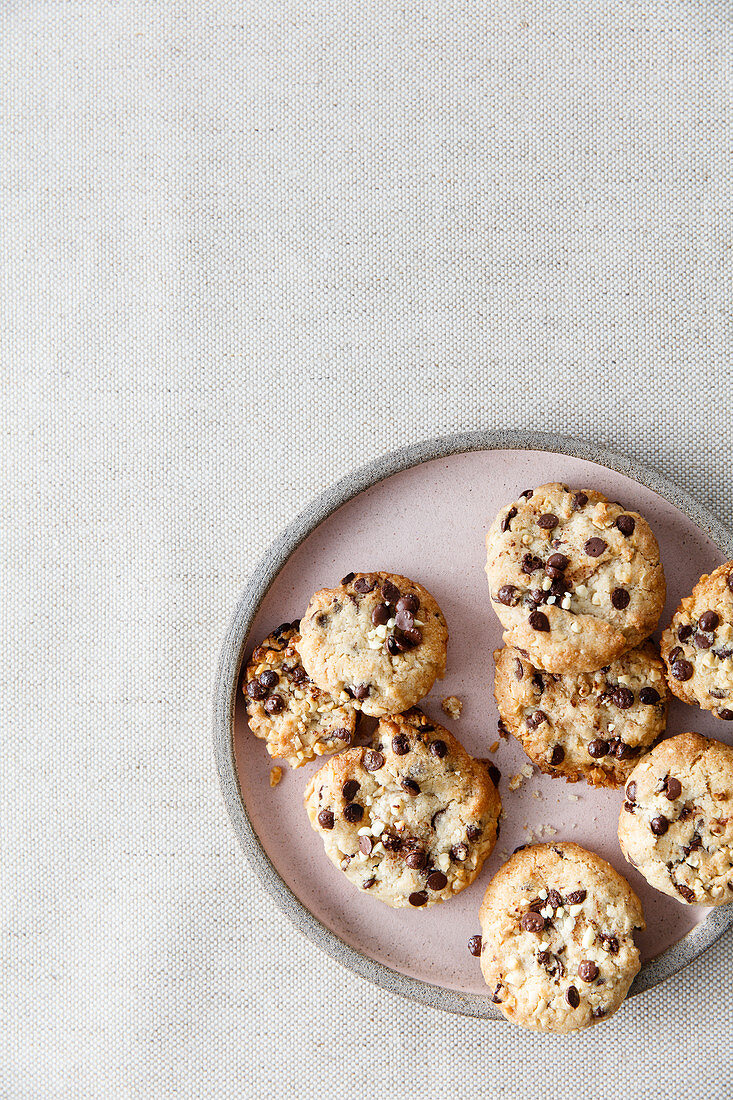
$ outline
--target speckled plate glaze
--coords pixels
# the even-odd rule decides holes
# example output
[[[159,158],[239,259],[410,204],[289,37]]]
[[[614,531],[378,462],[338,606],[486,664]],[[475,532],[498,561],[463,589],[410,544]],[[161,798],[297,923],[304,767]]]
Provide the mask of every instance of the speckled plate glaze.
[[[396,451],[344,478],[307,507],[272,545],[256,568],[229,627],[220,661],[215,712],[215,751],[225,799],[238,837],[265,887],[301,931],[349,969],[391,991],[432,1006],[474,1016],[504,1019],[488,999],[478,963],[467,951],[467,939],[478,930],[478,909],[487,883],[509,852],[539,833],[544,840],[573,840],[603,855],[629,880],[644,904],[648,928],[639,941],[645,963],[630,992],[637,994],[683,968],[733,924],[733,905],[713,910],[687,906],[652,890],[621,855],[616,835],[620,793],[571,784],[536,773],[513,793],[507,780],[528,761],[514,740],[501,741],[493,757],[502,774],[500,790],[506,813],[501,838],[475,883],[451,901],[426,910],[393,910],[353,888],[325,857],[319,837],[311,830],[302,802],[304,789],[318,762],[285,773],[276,789],[268,785],[272,761],[246,726],[240,686],[241,667],[256,643],[280,622],[301,617],[312,591],[336,583],[348,572],[380,569],[410,576],[425,585],[441,604],[450,628],[447,675],[421,704],[426,713],[452,730],[473,754],[485,757],[497,736],[497,715],[492,692],[492,652],[501,642],[501,627],[490,606],[484,571],[484,535],[498,508],[526,488],[551,480],[597,489],[646,516],[659,539],[668,583],[668,598],[661,627],[700,575],[733,556],[733,537],[706,508],[657,473],[615,453],[571,439],[540,433],[479,432],[447,436]],[[733,727],[676,701],[671,705],[668,735],[689,729],[733,743]],[[451,693],[465,701],[462,717],[454,722],[442,714],[440,700]]]

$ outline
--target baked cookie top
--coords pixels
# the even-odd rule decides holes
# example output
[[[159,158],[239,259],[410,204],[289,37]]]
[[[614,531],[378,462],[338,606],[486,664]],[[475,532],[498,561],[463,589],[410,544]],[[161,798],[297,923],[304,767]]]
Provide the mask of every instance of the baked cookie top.
[[[674,614],[670,625],[662,636],[662,655],[666,665],[669,687],[676,696],[685,702],[709,710],[723,720],[733,720],[733,562],[726,562],[708,575],[703,575],[690,596],[683,599]]]
[[[436,601],[421,585],[403,576],[382,572],[348,574],[335,589],[322,589],[312,597],[301,623],[300,655],[307,673],[319,687],[339,699],[344,692],[363,713],[378,717],[407,710],[427,694],[436,679],[444,676],[448,633],[444,617]]]
[[[666,587],[657,541],[647,522],[637,512],[626,510],[592,489],[574,490],[556,482],[526,492],[499,512],[487,535],[487,574],[492,604],[505,629],[504,642],[526,651],[535,665],[552,672],[594,671],[644,641],[654,630],[665,601]]]
[[[714,906],[733,901],[733,747],[694,733],[684,733],[663,741],[637,764],[626,786],[626,800],[620,814],[618,834],[624,857],[634,865],[653,887],[686,903]]]
[[[625,782],[640,754],[660,736],[666,724],[668,698],[663,665],[654,643],[648,641],[595,672],[571,674],[548,673],[538,669],[516,649],[505,647],[494,654],[496,665],[494,693],[501,718],[508,730],[519,740],[530,759],[545,773],[565,778],[569,782],[584,780],[595,786],[617,787]]]
[[[472,757],[446,729],[428,720],[416,707],[406,713],[381,719],[371,748],[355,747],[338,754],[323,765],[312,778],[305,793],[305,804],[312,827],[320,834],[328,857],[356,887],[392,907],[422,908],[451,898],[474,880],[495,843],[501,800],[484,764]]]
[[[303,668],[297,648],[299,639],[298,626],[298,622],[282,624],[255,649],[246,668],[242,685],[249,725],[256,737],[265,740],[268,754],[285,760],[295,768],[316,757],[342,749],[351,743],[356,724],[356,710],[345,692],[338,701],[315,686]]]
[[[633,938],[634,931],[645,927],[641,903],[625,880],[601,857],[572,843],[534,845],[518,850],[500,869],[489,884],[479,913],[482,932],[481,969],[494,1001],[508,1019],[534,1031],[566,1033],[589,1026],[617,1011],[640,967],[640,957]]]

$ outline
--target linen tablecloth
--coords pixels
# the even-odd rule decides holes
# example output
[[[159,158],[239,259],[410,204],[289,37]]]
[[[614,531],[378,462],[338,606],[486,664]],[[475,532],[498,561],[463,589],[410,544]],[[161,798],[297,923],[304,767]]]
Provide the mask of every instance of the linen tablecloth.
[[[216,660],[229,615],[259,555],[300,508],[339,475],[394,446],[454,430],[498,427],[555,430],[609,445],[654,465],[733,522],[731,321],[731,24],[728,4],[655,0],[330,1],[8,2],[2,12],[2,216],[3,693],[0,1026],[2,1098],[351,1097],[730,1097],[730,936],[683,973],[627,1004],[613,1021],[571,1040],[531,1036],[507,1025],[446,1016],[399,1000],[343,971],[287,924],[246,863],[223,808],[212,755],[211,716]]]

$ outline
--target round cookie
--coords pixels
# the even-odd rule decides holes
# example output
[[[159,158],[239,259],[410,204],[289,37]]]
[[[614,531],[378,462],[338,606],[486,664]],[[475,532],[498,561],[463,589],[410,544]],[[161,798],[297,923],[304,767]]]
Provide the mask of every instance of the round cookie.
[[[516,501],[500,510],[487,535],[487,574],[492,604],[504,628],[504,642],[527,652],[535,665],[552,672],[594,671],[641,643],[653,632],[665,602],[666,586],[657,541],[646,520],[635,512],[626,510],[594,490],[571,490],[557,482],[524,492]]]
[[[733,901],[733,747],[692,733],[683,733],[662,742],[638,763],[626,785],[626,800],[620,814],[618,834],[623,853],[653,887],[686,903],[715,906]]]
[[[574,782],[583,779],[595,786],[617,787],[625,782],[641,752],[646,750],[663,732],[666,722],[668,696],[664,676],[664,667],[654,644],[648,641],[598,671],[573,674],[548,673],[538,669],[516,649],[505,647],[494,654],[496,664],[494,693],[501,718],[508,730],[519,740],[530,759],[544,772]]]
[[[434,598],[420,585],[402,576],[381,572],[350,574],[334,589],[322,589],[312,597],[301,623],[300,653],[305,669],[317,685],[338,699],[344,691],[364,713],[378,717],[407,710],[427,694],[436,679],[444,676],[448,633],[444,617]]]
[[[242,686],[250,729],[259,739],[264,739],[269,755],[286,760],[294,769],[314,758],[343,748],[351,743],[356,724],[356,710],[347,695],[337,701],[314,685],[303,668],[297,648],[299,637],[297,623],[283,623],[254,650],[246,669]]]
[[[703,575],[690,596],[682,600],[674,614],[669,628],[663,632],[661,645],[670,690],[683,701],[710,711],[723,720],[733,720],[733,562],[728,562],[714,570],[710,575]]]
[[[474,881],[496,841],[501,801],[484,764],[470,756],[460,743],[444,728],[429,721],[416,707],[406,713],[381,719],[371,748],[355,747],[338,754],[322,766],[312,778],[305,793],[305,804],[312,827],[321,835],[328,856],[355,886],[394,908],[423,908],[449,899]]]
[[[641,903],[628,884],[603,858],[572,843],[534,845],[520,849],[501,867],[488,886],[479,914],[482,932],[481,969],[494,1001],[509,1020],[535,1031],[565,1033],[581,1029],[613,1014],[619,1007],[640,967],[640,957],[632,933],[645,927]]]

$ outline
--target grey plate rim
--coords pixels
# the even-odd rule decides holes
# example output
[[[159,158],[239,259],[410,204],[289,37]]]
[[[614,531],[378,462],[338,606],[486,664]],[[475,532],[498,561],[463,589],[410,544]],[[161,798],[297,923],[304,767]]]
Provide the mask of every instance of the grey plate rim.
[[[444,988],[407,976],[363,955],[333,933],[304,906],[280,876],[268,856],[248,816],[239,785],[234,750],[234,715],[241,663],[251,625],[266,594],[282,567],[304,539],[339,507],[376,483],[421,463],[468,451],[504,449],[546,451],[593,462],[633,479],[666,499],[696,523],[711,539],[729,561],[733,556],[733,534],[708,508],[655,469],[606,447],[552,432],[481,430],[437,436],[384,454],[338,480],[309,503],[279,535],[261,557],[250,578],[228,626],[220,654],[214,700],[213,732],[216,763],[225,804],[237,837],[265,889],[300,932],[343,966],[379,987],[419,1004],[477,1018],[504,1020],[502,1013],[485,997]],[[651,988],[690,964],[733,925],[733,904],[713,909],[703,921],[677,943],[643,965],[630,990],[630,997]]]

